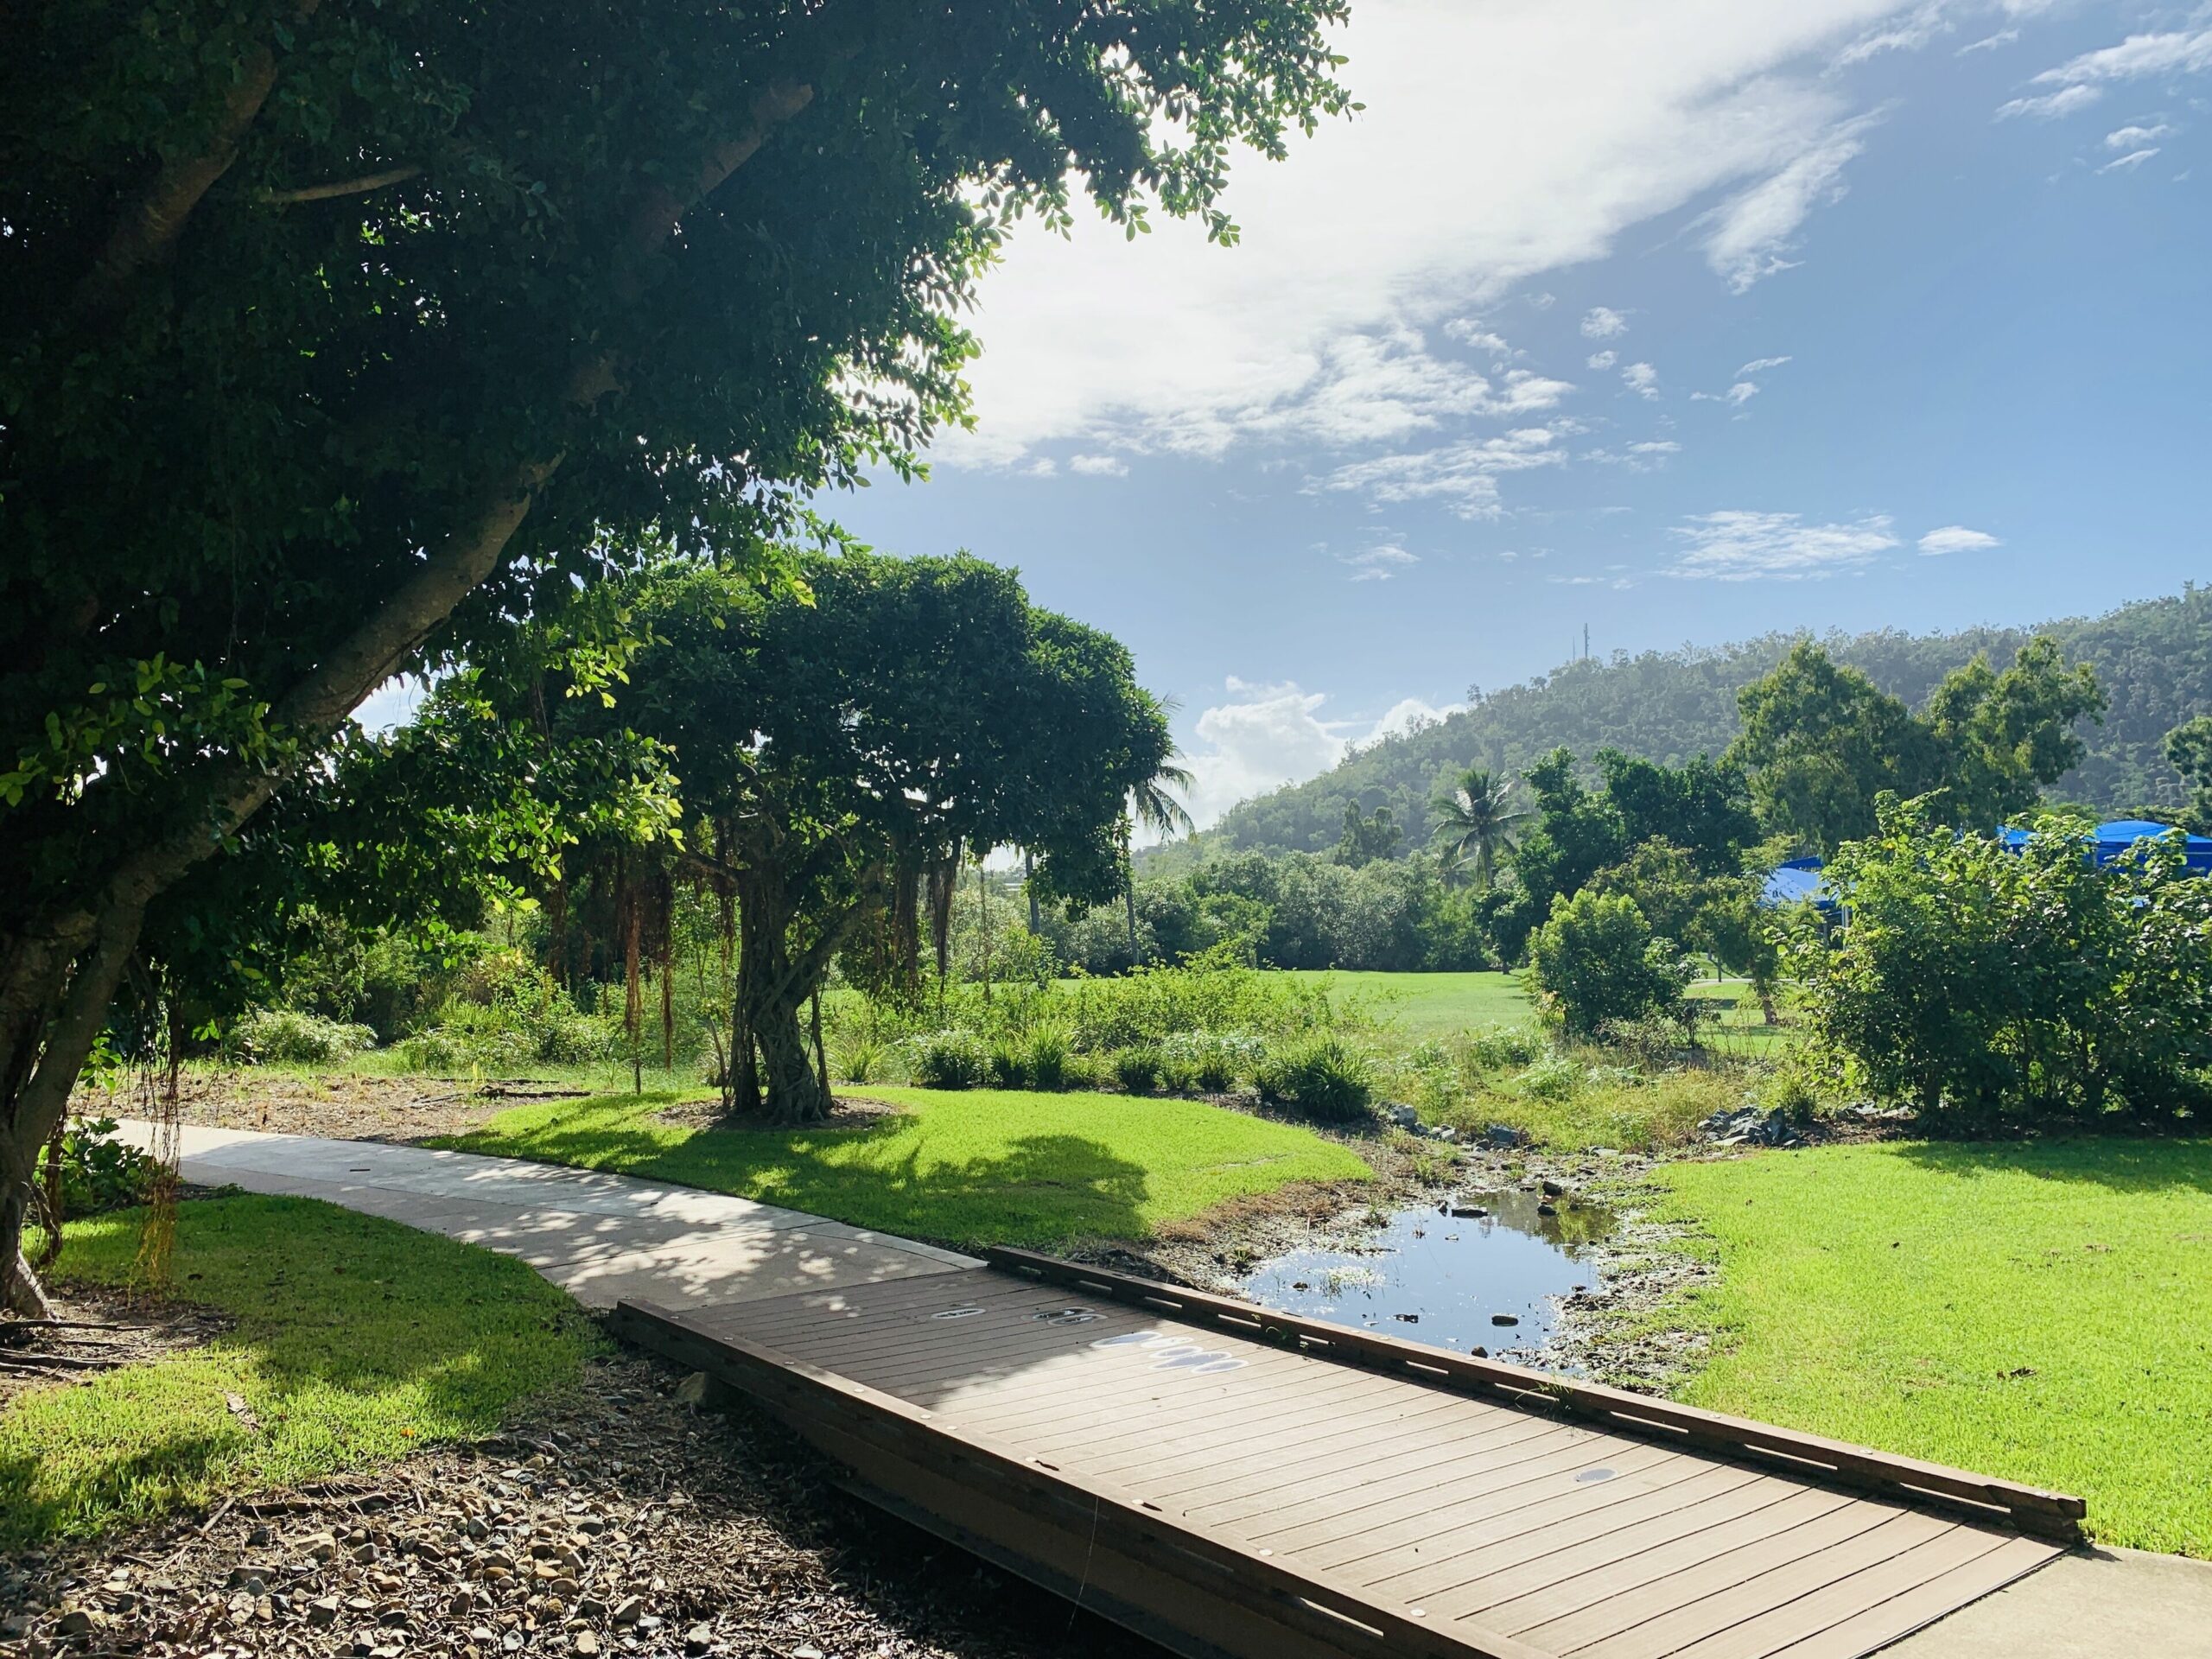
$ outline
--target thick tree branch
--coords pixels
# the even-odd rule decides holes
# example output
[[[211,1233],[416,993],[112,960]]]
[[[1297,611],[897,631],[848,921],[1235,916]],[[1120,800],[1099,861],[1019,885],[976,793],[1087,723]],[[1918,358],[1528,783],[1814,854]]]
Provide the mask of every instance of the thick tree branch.
[[[256,200],[267,204],[280,205],[307,203],[368,193],[418,176],[423,169],[416,164],[389,168],[349,179],[285,190],[268,189],[257,193]]]

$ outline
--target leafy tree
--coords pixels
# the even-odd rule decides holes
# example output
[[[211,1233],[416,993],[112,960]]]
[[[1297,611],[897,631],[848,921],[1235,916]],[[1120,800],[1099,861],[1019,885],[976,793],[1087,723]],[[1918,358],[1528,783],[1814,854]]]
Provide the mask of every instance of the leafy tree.
[[[1363,816],[1357,801],[1345,804],[1341,836],[1335,852],[1338,862],[1355,868],[1374,861],[1395,858],[1403,844],[1403,832],[1387,806],[1377,806],[1371,816]]]
[[[1659,840],[1687,851],[1705,875],[1732,874],[1740,869],[1744,850],[1758,839],[1758,826],[1741,767],[1726,760],[1716,762],[1701,754],[1680,767],[1665,766],[1608,748],[1594,757],[1610,803],[1620,819],[1624,837],[1632,845]]]
[[[1596,1037],[1608,1022],[1675,1014],[1694,969],[1672,941],[1656,935],[1635,900],[1623,893],[1604,894],[1586,889],[1556,902],[1549,918],[1529,942],[1530,973],[1546,1016],[1558,1021],[1570,1036],[1586,1039]]]
[[[2043,785],[2054,782],[2080,763],[2087,747],[2075,728],[2085,717],[2101,721],[2107,702],[2093,671],[2084,664],[2068,667],[2056,640],[2042,636],[2020,648],[2013,663],[2000,673],[1993,671],[1986,656],[1978,656],[1945,677],[1929,700],[1926,718],[1942,759],[1945,809],[1957,825],[1998,825],[2037,804]]]
[[[1139,941],[1135,875],[1132,853],[1135,829],[1143,828],[1162,836],[1190,834],[1196,826],[1173,790],[1188,791],[1195,780],[1187,768],[1164,760],[1156,772],[1131,789],[1122,825],[1122,874],[1129,954],[1133,963],[1146,959]],[[1172,717],[1176,706],[1172,701],[1162,703],[1163,713]]]
[[[2017,853],[1988,833],[1961,833],[1941,823],[1926,802],[1884,803],[1878,835],[1840,849],[1827,871],[1850,916],[1839,944],[1808,923],[1791,941],[1788,963],[1801,982],[1815,1041],[1855,1085],[1916,1106],[1928,1125],[1976,1131],[2039,1116],[2147,1122],[2195,1115],[2212,1099],[2212,882],[2183,874],[2178,845],[2156,844],[2143,858],[2098,868],[2087,853],[2082,821],[2038,830]]]
[[[2202,835],[2212,835],[2212,715],[2198,715],[2170,731],[2163,743],[2166,758],[2192,791],[2183,812],[2185,830]]]
[[[1578,776],[1574,755],[1563,747],[1552,752],[1525,774],[1536,798],[1537,826],[1522,837],[1513,864],[1535,917],[1548,917],[1555,898],[1578,893],[1597,870],[1618,861],[1628,849],[1627,831],[1618,810],[1605,793],[1590,790]]]
[[[1234,238],[1217,202],[1236,146],[1280,156],[1288,132],[1347,106],[1323,30],[1344,14],[1338,0],[1261,0],[1226,6],[1115,0],[1079,6],[976,0],[954,11],[879,1],[544,8],[499,0],[269,9],[195,0],[151,9],[92,1],[16,10],[0,72],[0,472],[7,561],[0,582],[0,1256],[12,1300],[38,1305],[15,1251],[33,1154],[56,1122],[156,905],[315,770],[361,698],[397,671],[450,668],[544,599],[600,580],[653,529],[733,559],[766,562],[811,493],[882,464],[911,474],[919,446],[965,404],[959,373],[974,345],[956,320],[1012,224],[1025,213],[1065,224],[1074,187],[1135,232],[1154,207]]]
[[[666,747],[680,778],[689,867],[734,893],[739,937],[728,1093],[734,1108],[792,1123],[820,1120],[829,1107],[799,1018],[840,953],[866,983],[911,982],[925,928],[941,942],[953,884],[968,861],[1010,844],[1034,853],[1038,882],[1061,900],[1096,904],[1122,887],[1120,826],[1128,794],[1159,775],[1173,744],[1161,707],[1136,684],[1127,651],[1105,636],[1030,605],[1013,573],[971,557],[903,560],[849,551],[801,559],[804,589],[697,569],[664,573],[638,590],[638,616],[654,642],[638,653],[615,708],[567,699],[556,724],[585,729],[620,719]]]
[[[1511,804],[1512,781],[1478,767],[1469,767],[1435,804],[1437,820],[1433,835],[1440,842],[1447,870],[1465,863],[1471,868],[1478,887],[1486,889],[1492,884],[1499,855],[1511,848],[1519,827],[1530,815],[1526,810],[1516,810]]]

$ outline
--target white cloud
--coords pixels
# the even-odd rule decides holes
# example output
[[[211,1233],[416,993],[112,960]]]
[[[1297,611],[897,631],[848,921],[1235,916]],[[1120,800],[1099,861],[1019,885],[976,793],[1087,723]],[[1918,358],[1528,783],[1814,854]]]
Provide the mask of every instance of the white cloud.
[[[1027,226],[981,285],[975,323],[986,351],[970,370],[979,428],[945,436],[937,452],[947,462],[1003,466],[1049,442],[1093,451],[1170,448],[1215,454],[1247,438],[1279,442],[1309,431],[1336,396],[1342,340],[1431,328],[1498,302],[1523,280],[1604,257],[1627,230],[1791,167],[1852,115],[1847,88],[1802,67],[1907,7],[1896,0],[1684,0],[1690,11],[1632,0],[1587,0],[1581,6],[1441,6],[1408,0],[1362,0],[1338,41],[1363,111],[1294,143],[1286,163],[1241,162],[1227,200],[1243,231],[1236,248],[1211,247],[1196,227],[1166,220],[1135,242],[1085,213],[1065,239]],[[1439,156],[1494,159],[1439,170]]]
[[[1230,701],[1204,709],[1194,724],[1198,745],[1182,759],[1194,779],[1183,804],[1200,829],[1208,827],[1236,803],[1288,782],[1312,777],[1338,763],[1350,747],[1340,721],[1323,721],[1317,714],[1326,700],[1325,694],[1303,692],[1294,682],[1273,685],[1253,685],[1233,677],[1226,683]]]
[[[1591,340],[1603,340],[1618,337],[1628,331],[1628,323],[1621,313],[1611,308],[1600,306],[1592,308],[1586,313],[1580,325],[1581,334]]]
[[[1395,543],[1384,543],[1350,555],[1339,556],[1340,562],[1351,568],[1354,573],[1348,580],[1357,582],[1391,580],[1405,568],[1420,562],[1418,556]]]
[[[1629,453],[1636,454],[1669,454],[1678,453],[1681,447],[1679,442],[1672,441],[1648,441],[1632,443],[1628,446]]]
[[[1495,360],[1507,360],[1520,356],[1502,335],[1487,328],[1478,319],[1464,318],[1451,321],[1444,326],[1446,335],[1472,350],[1487,353]]]
[[[2212,69],[2212,27],[2194,32],[2181,31],[2131,35],[2119,45],[2087,53],[2034,77],[2035,83],[2072,86],[2104,83],[2170,73],[2199,73]]]
[[[1406,734],[1440,722],[1451,715],[1464,710],[1465,704],[1433,705],[1418,697],[1407,697],[1395,703],[1375,723],[1365,741],[1372,742],[1387,736]]]
[[[1984,550],[2001,544],[1999,538],[1987,532],[1952,524],[1932,531],[1919,537],[1918,545],[1923,555],[1940,556],[1961,552]]]
[[[1710,401],[1725,403],[1735,407],[1740,407],[1758,394],[1760,389],[1757,383],[1747,380],[1738,380],[1719,393],[1696,391],[1691,393],[1692,401]]]
[[[1790,268],[1796,262],[1783,257],[1794,249],[1797,234],[1815,207],[1838,200],[1847,191],[1842,178],[1845,167],[1865,150],[1862,135],[1879,118],[1878,111],[1837,124],[1810,142],[1784,167],[1731,199],[1711,216],[1713,228],[1705,245],[1709,265],[1726,281],[1732,291],[1741,294],[1762,278]]]
[[[1843,48],[1835,60],[1837,67],[1849,67],[1888,51],[1917,51],[1940,35],[1950,33],[1954,25],[1932,2],[1922,4],[1910,16],[1867,32]]]
[[[2106,135],[2102,142],[2107,148],[2120,150],[2134,149],[2151,143],[2170,133],[2173,130],[2164,123],[2148,127],[2133,124],[2123,126]]]
[[[1018,469],[1025,475],[1036,478],[1047,478],[1056,475],[1058,470],[1057,461],[1052,456],[1039,456]]]
[[[418,677],[400,674],[387,680],[372,691],[353,711],[353,717],[369,734],[383,734],[409,722],[415,717],[429,690],[428,683]]]
[[[1128,464],[1117,456],[1108,454],[1077,454],[1069,459],[1070,470],[1077,474],[1088,476],[1125,476],[1128,471]]]
[[[1866,566],[1882,552],[1897,545],[1888,515],[1873,515],[1851,524],[1806,524],[1799,514],[1726,511],[1694,517],[1670,532],[1681,546],[1666,573],[1677,577],[1726,581],[1820,579]]]
[[[2153,146],[2141,149],[2120,157],[2100,167],[2095,170],[2100,174],[2106,174],[2117,170],[2134,168],[2159,153],[2158,147]]]
[[[1628,387],[1647,399],[1657,399],[1659,393],[1657,387],[1658,375],[1655,367],[1648,362],[1640,361],[1626,365],[1621,372],[1621,378]]]
[[[1586,359],[1586,366],[1592,370],[1602,372],[1612,368],[1618,360],[1618,353],[1610,348],[1590,355]]]
[[[1575,429],[1568,422],[1550,426],[1520,429],[1491,437],[1465,439],[1424,452],[1389,454],[1346,465],[1330,474],[1319,486],[1332,492],[1358,492],[1384,505],[1424,499],[1439,501],[1459,517],[1470,519],[1496,517],[1499,511],[1498,475],[1563,463],[1567,456],[1555,440]]]
[[[1996,113],[1999,120],[2024,116],[2045,120],[2056,118],[2096,103],[2102,97],[2100,89],[2088,86],[2071,86],[2052,94],[2017,98],[1999,106]]]
[[[1741,365],[1736,372],[1739,379],[1786,365],[1793,360],[1791,356],[1783,355],[1756,359]]]
[[[1995,49],[2016,41],[2019,37],[2019,30],[2008,28],[1977,40],[1959,48],[1957,54],[1961,57],[1978,52]]]

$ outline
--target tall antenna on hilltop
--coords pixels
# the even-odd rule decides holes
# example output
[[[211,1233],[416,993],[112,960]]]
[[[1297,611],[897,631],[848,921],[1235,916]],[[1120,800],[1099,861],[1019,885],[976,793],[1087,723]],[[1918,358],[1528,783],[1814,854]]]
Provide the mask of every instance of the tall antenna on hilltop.
[[[1582,634],[1582,658],[1588,661],[1590,655],[1590,626],[1586,622],[1583,626]]]

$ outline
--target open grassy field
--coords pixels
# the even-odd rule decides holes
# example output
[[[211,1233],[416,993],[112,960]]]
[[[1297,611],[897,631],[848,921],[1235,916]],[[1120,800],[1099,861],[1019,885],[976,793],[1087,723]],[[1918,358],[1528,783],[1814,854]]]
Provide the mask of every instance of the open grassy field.
[[[21,1395],[0,1410],[0,1549],[60,1535],[84,1535],[227,1492],[292,1483],[391,1458],[435,1441],[491,1433],[513,1402],[574,1380],[600,1339],[571,1300],[518,1261],[307,1199],[249,1197],[195,1201],[180,1206],[174,1261],[176,1294],[236,1320],[212,1345]],[[133,1210],[70,1224],[58,1283],[127,1282],[139,1241],[140,1213]]]
[[[1683,1394],[1703,1405],[2085,1495],[2094,1535],[2109,1544],[2212,1555],[2212,1141],[2097,1140],[1998,1145],[1899,1143],[1824,1148],[1662,1167],[1674,1215],[1696,1223],[1722,1271],[1676,1311],[1716,1334],[1716,1355]]]
[[[1289,1182],[1357,1179],[1371,1173],[1354,1152],[1304,1129],[1187,1100],[1102,1094],[991,1090],[940,1091],[869,1086],[865,1093],[903,1109],[865,1128],[802,1130],[708,1128],[669,1122],[659,1115],[671,1097],[627,1095],[526,1104],[501,1114],[479,1132],[444,1142],[454,1147],[645,1176],[770,1202],[854,1224],[957,1244],[997,1243],[1049,1247],[1082,1237],[1143,1238],[1164,1224],[1189,1220],[1228,1200],[1269,1192]]]

